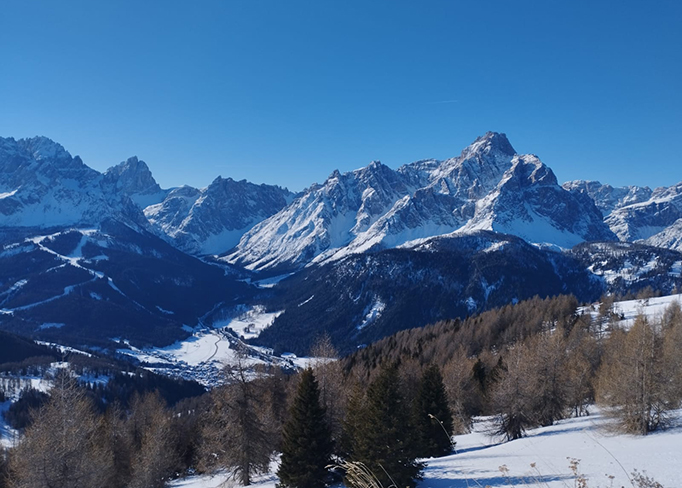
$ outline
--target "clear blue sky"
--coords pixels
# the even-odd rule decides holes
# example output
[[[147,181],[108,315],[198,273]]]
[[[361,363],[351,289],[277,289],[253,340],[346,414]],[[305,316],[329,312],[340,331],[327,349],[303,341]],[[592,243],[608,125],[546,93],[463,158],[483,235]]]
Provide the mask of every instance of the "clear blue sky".
[[[518,152],[534,152],[555,171],[560,182],[572,179],[596,179],[616,185],[667,185],[682,181],[682,1],[415,1],[296,0],[106,1],[3,0],[0,10],[0,135],[17,138],[45,134],[100,171],[134,154],[147,162],[161,186],[205,186],[216,176],[279,184],[297,190],[325,179],[335,168],[347,172],[377,159],[394,168],[417,159],[455,157],[471,140],[488,130],[505,132]]]

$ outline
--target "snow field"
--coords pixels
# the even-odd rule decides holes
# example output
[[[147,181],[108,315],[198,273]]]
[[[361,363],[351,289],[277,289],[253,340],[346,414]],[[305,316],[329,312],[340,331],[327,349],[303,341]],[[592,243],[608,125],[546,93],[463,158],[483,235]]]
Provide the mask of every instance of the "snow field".
[[[625,328],[631,327],[634,323],[636,317],[641,314],[651,321],[654,321],[662,318],[665,311],[671,303],[676,302],[682,307],[682,294],[673,295],[646,299],[640,299],[615,302],[612,309],[615,314],[624,317],[617,323]],[[590,314],[595,319],[598,315],[599,303],[595,305],[581,308],[577,312]]]
[[[500,442],[488,434],[492,427],[491,418],[477,418],[472,433],[455,437],[457,453],[449,456],[426,459],[427,466],[423,473],[424,477],[416,488],[502,488],[521,487],[564,488],[577,486],[570,466],[571,460],[578,460],[578,472],[586,477],[589,488],[631,487],[632,472],[636,470],[653,478],[667,488],[682,487],[682,473],[679,469],[679,462],[682,458],[682,410],[676,412],[677,424],[667,430],[653,433],[647,436],[618,435],[610,429],[611,420],[595,407],[591,407],[592,415],[564,420],[552,426],[529,430],[526,437],[509,442]],[[172,488],[213,488],[239,485],[228,480],[228,473],[222,473],[215,476],[195,476],[171,483]],[[260,477],[252,486],[256,488],[275,488],[277,481],[275,474],[276,466],[273,462],[271,474]]]

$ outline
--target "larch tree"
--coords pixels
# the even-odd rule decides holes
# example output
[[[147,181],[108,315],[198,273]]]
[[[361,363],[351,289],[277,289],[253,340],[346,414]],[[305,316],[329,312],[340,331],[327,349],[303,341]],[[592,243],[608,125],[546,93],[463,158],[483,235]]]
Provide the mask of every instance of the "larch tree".
[[[333,448],[330,429],[327,423],[325,408],[320,402],[320,392],[313,372],[310,368],[302,371],[300,382],[287,421],[284,425],[283,432],[281,463],[278,473],[282,487],[299,488],[320,488],[325,486],[325,479],[328,474],[327,467],[330,462]]]
[[[567,409],[568,397],[568,383],[566,362],[567,358],[567,343],[562,328],[556,330],[543,332],[526,340],[523,349],[525,356],[523,360],[527,365],[526,369],[529,392],[528,397],[531,401],[529,415],[539,425],[548,426],[564,417]]]
[[[272,437],[267,429],[267,422],[263,417],[264,413],[257,390],[258,385],[248,378],[244,354],[239,352],[237,364],[225,370],[228,380],[228,384],[213,391],[214,402],[208,415],[202,435],[205,467],[212,468],[216,467],[231,469],[237,480],[245,486],[250,485],[254,476],[268,471],[273,448]]]
[[[497,413],[496,422],[496,432],[509,440],[521,438],[527,429],[536,425],[532,417],[531,408],[533,400],[533,393],[529,390],[527,379],[531,373],[527,359],[525,347],[521,344],[509,350],[505,356],[503,362],[499,363],[499,378],[492,387],[491,400],[493,411]]]
[[[126,424],[129,440],[131,458],[130,462],[131,478],[127,486],[129,488],[162,488],[170,478],[178,462],[178,457],[173,446],[176,444],[170,414],[158,393],[149,393],[134,398],[131,405],[131,413]]]
[[[649,322],[647,318],[641,315],[636,318],[633,326],[628,332],[614,331],[608,340],[604,359],[599,372],[597,396],[598,401],[610,408],[624,430],[631,433],[646,434],[658,428],[665,420],[666,414],[675,404],[667,394],[662,378],[666,377],[662,355],[662,343],[660,327]]]
[[[325,334],[317,340],[311,349],[310,354],[313,359],[312,368],[320,390],[320,400],[326,411],[326,418],[331,431],[333,441],[338,442],[341,436],[346,407],[345,402],[347,396],[344,391],[344,381],[342,367],[338,360],[339,356],[338,352],[333,345],[329,336]]]
[[[103,436],[101,419],[96,413],[84,390],[77,385],[69,370],[61,370],[55,378],[49,401],[34,413],[33,422],[26,430],[23,438],[15,449],[10,459],[11,488],[80,488],[86,486],[108,486],[114,475],[113,468],[113,457],[108,444],[100,442]]]

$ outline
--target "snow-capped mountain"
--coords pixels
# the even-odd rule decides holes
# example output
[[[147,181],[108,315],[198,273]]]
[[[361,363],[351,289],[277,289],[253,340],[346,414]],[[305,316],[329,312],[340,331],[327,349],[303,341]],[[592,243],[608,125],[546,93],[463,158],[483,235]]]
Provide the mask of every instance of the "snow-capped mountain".
[[[596,181],[574,180],[562,184],[563,188],[574,193],[584,193],[590,196],[605,217],[615,210],[630,205],[643,202],[649,199],[652,194],[652,190],[648,187],[631,186],[623,187],[616,187]]]
[[[217,177],[207,188],[197,189],[185,186],[171,190],[162,201],[146,207],[143,212],[157,232],[181,250],[194,254],[219,254],[232,249],[243,235],[257,223],[279,211],[293,200],[293,194],[286,189],[264,184],[258,185],[250,183],[245,180],[237,181],[230,178]]]
[[[158,203],[166,196],[169,190],[162,190],[156,181],[153,177],[151,172],[145,162],[134,156],[125,161],[108,169],[104,174],[104,184],[112,186],[111,190],[117,192],[122,193],[130,197],[139,207],[144,208],[150,205]]]
[[[295,268],[313,262],[319,263],[366,251],[396,247],[416,240],[458,231],[466,233],[481,230],[490,230],[517,235],[533,243],[548,243],[567,248],[583,241],[615,239],[592,200],[583,195],[570,193],[559,186],[552,171],[532,155],[518,156],[504,134],[490,132],[477,139],[457,157],[443,161],[427,160],[406,165],[395,171],[377,162],[359,170],[343,174],[335,171],[323,185],[313,185],[289,206],[257,225],[242,238],[234,252],[227,257],[228,261],[255,270],[275,270],[279,268]]]
[[[107,218],[115,218],[140,225],[146,225],[146,220],[138,207],[122,192],[108,191],[109,185],[105,184],[103,175],[85,165],[78,156],[73,157],[60,145],[43,136],[29,139],[0,138],[0,224],[4,227],[48,227],[78,225],[95,225]]]
[[[682,183],[668,187],[660,187],[652,191],[649,187],[632,186],[616,188],[593,181],[576,180],[561,185],[570,192],[588,194],[602,212],[609,227],[622,241],[629,242],[636,241],[659,247],[677,250],[682,250]]]
[[[653,239],[646,242],[663,244],[669,242],[675,231],[669,227],[675,225],[679,227],[678,220],[682,218],[682,182],[669,187],[661,187],[654,190],[648,200],[622,207],[613,211],[605,220],[608,225],[621,240],[630,242],[635,241]]]

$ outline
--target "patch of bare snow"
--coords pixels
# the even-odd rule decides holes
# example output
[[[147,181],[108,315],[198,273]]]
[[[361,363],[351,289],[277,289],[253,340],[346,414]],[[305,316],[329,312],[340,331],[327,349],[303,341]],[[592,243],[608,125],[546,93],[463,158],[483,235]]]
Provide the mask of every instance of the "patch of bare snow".
[[[361,330],[370,325],[374,323],[382,314],[386,307],[385,303],[378,298],[366,311],[362,322],[358,325],[356,327],[357,330]]]

